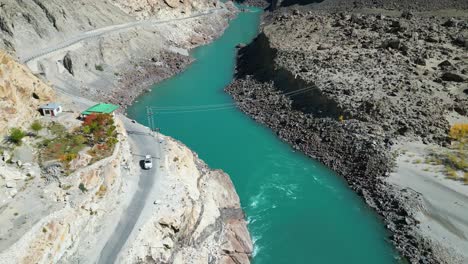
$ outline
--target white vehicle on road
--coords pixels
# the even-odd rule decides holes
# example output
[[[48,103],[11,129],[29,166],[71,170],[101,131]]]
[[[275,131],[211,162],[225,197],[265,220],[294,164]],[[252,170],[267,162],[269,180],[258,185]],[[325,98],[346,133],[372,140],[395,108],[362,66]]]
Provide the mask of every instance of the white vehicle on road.
[[[153,166],[152,159],[151,155],[147,155],[145,156],[144,165],[144,169],[151,169]]]

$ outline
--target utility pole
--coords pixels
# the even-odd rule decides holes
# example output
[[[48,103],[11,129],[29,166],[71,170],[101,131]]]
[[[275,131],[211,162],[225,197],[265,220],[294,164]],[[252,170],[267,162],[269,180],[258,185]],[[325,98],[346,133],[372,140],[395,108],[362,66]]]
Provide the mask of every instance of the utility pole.
[[[147,106],[146,109],[147,110],[148,126],[149,127],[151,131],[156,133],[156,139],[157,145],[159,149],[159,153],[161,150],[160,151],[161,146],[159,145],[163,142],[160,142],[159,133],[158,134],[159,130],[155,125],[155,121],[154,119],[155,114],[153,111],[153,107],[149,106]]]
[[[146,107],[147,111],[148,127],[149,127],[151,131],[155,131],[154,116],[153,110],[151,106],[148,106]]]

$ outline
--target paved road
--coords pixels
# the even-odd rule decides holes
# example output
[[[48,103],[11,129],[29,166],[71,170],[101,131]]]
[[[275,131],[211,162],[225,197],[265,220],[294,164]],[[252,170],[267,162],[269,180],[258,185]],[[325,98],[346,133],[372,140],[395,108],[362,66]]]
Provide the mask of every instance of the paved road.
[[[43,49],[34,51],[34,53],[24,56],[19,60],[23,63],[27,63],[30,61],[57,51],[63,49],[65,49],[71,46],[84,40],[95,38],[103,35],[119,31],[125,30],[139,26],[154,26],[159,24],[163,24],[173,22],[187,20],[195,18],[212,14],[222,9],[223,8],[215,8],[207,11],[194,14],[190,16],[177,18],[173,19],[163,20],[154,19],[148,20],[144,20],[131,22],[118,25],[114,25],[85,32],[81,33],[77,36],[71,37],[66,41]]]
[[[145,205],[148,201],[148,196],[151,192],[154,184],[158,176],[159,160],[156,158],[161,157],[161,152],[159,144],[156,139],[148,135],[149,129],[138,124],[132,124],[128,118],[122,118],[126,129],[129,133],[129,139],[134,156],[134,162],[138,163],[142,160],[144,155],[149,154],[153,155],[153,169],[149,170],[141,170],[141,172],[138,184],[138,188],[131,201],[128,208],[123,212],[122,217],[113,233],[105,245],[99,257],[98,264],[110,264],[115,263],[116,259],[134,228]]]

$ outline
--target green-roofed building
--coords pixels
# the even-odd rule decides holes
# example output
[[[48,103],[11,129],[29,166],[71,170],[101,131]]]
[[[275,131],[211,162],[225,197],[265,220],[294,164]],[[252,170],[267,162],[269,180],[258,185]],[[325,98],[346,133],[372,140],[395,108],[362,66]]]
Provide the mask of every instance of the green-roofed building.
[[[81,113],[82,117],[86,117],[86,116],[94,113],[95,114],[114,114],[114,112],[120,107],[112,104],[100,103],[89,108]]]

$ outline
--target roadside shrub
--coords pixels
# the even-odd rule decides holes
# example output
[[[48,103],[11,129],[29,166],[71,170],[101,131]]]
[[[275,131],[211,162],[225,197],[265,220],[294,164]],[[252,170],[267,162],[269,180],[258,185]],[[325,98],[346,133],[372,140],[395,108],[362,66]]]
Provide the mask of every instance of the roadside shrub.
[[[76,158],[77,158],[77,154],[75,153],[67,153],[65,154],[61,156],[60,155],[60,160],[63,162],[70,162]]]
[[[449,136],[453,139],[461,142],[462,143],[468,140],[468,124],[455,124],[451,127],[450,131]]]
[[[112,146],[113,146],[118,143],[118,139],[114,137],[111,137],[107,139],[106,143],[109,147]]]
[[[108,137],[112,136],[114,133],[116,129],[116,126],[113,125],[109,126],[109,127],[106,133]]]
[[[106,193],[107,191],[107,186],[103,184],[99,187],[99,189],[96,193],[96,195],[102,198]]]
[[[451,167],[456,169],[459,170],[468,170],[468,162],[464,157],[464,156],[459,153],[458,154],[458,155],[453,154],[449,154],[447,158],[448,158],[448,162],[451,166]]]
[[[72,140],[72,141],[75,145],[79,145],[83,144],[87,142],[87,140],[84,136],[80,135],[73,135]]]
[[[26,136],[25,132],[18,128],[12,128],[9,135],[9,141],[17,145],[21,145],[22,139]]]
[[[51,133],[57,136],[63,136],[67,131],[67,129],[61,124],[57,122],[53,122],[48,128]]]
[[[446,169],[446,174],[449,179],[456,180],[458,179],[458,176],[456,171],[450,167],[447,166]]]
[[[95,65],[95,69],[98,71],[104,71],[103,66],[101,65]]]
[[[38,131],[42,130],[43,127],[40,121],[37,120],[35,121],[31,124],[31,128],[34,132],[38,132]]]
[[[91,134],[91,127],[87,126],[83,126],[82,128],[82,132],[85,134]]]
[[[90,126],[93,122],[93,121],[97,119],[97,114],[93,114],[95,113],[91,114],[90,114],[85,117],[83,121],[83,126]]]
[[[88,191],[84,184],[82,183],[80,183],[79,186],[79,188],[83,193]]]

